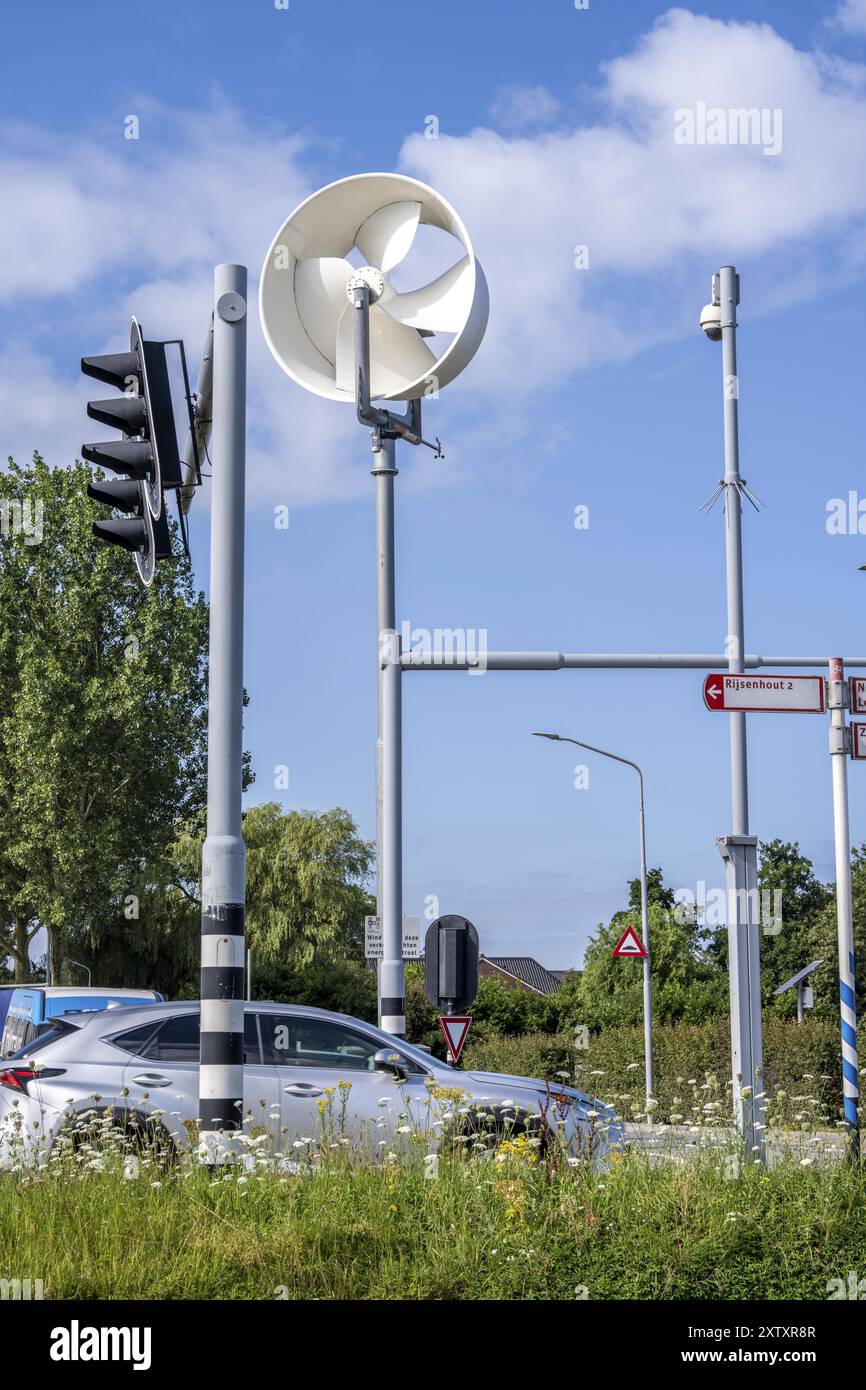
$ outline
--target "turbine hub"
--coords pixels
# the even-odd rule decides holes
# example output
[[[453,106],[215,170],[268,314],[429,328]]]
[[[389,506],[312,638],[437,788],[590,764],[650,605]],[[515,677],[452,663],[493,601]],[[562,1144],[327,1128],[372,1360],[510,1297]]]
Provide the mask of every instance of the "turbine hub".
[[[355,292],[358,288],[366,287],[369,291],[370,302],[374,303],[380,299],[385,289],[385,280],[383,274],[376,267],[366,266],[353,273],[348,279],[346,289],[347,297],[351,303]]]

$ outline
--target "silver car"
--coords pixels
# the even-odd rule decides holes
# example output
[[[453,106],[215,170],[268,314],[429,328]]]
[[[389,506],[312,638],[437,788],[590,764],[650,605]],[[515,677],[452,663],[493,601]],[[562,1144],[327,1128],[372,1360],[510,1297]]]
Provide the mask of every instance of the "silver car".
[[[303,1006],[254,1002],[245,1004],[244,1115],[248,1132],[271,1138],[270,1151],[296,1157],[298,1147],[320,1141],[324,1130],[359,1149],[367,1142],[373,1153],[400,1141],[407,1128],[427,1131],[434,1146],[444,1134],[472,1133],[481,1119],[494,1138],[528,1130],[544,1137],[558,1131],[571,1152],[601,1156],[622,1137],[611,1109],[572,1088],[523,1077],[459,1070],[357,1018]],[[0,1164],[45,1163],[59,1135],[111,1116],[129,1132],[158,1137],[178,1154],[189,1146],[189,1129],[198,1112],[199,1004],[191,1001],[128,1007],[59,1019],[53,1029],[0,1065]],[[435,1124],[436,1105],[447,1121]]]

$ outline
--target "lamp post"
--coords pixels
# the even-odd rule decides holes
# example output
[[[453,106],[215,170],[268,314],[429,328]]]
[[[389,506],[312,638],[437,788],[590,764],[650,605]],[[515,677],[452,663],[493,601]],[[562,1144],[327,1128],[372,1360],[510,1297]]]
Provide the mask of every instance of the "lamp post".
[[[643,994],[644,1018],[646,1095],[648,1104],[648,1117],[652,1119],[652,1110],[649,1103],[653,1096],[653,1048],[649,934],[644,792],[643,774],[639,766],[631,760],[581,741],[554,733],[537,733],[533,736],[569,743],[631,767],[637,774],[639,782],[640,870],[641,898],[641,930],[643,947],[646,954],[643,960]]]
[[[91,968],[82,963],[69,958],[69,964],[76,966],[87,972],[88,978],[88,988],[91,987],[92,973]]]

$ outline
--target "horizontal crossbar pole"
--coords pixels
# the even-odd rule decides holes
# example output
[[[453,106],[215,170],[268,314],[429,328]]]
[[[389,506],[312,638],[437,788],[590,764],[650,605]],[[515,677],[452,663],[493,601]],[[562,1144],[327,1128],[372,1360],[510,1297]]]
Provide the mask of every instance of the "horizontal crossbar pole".
[[[402,653],[400,660],[404,670],[549,670],[582,669],[727,669],[729,659],[726,654],[696,653],[613,653],[499,652],[478,650],[467,652],[410,651]],[[827,668],[829,657],[762,656],[748,653],[744,658],[745,670],[767,667]],[[866,667],[866,657],[844,658],[844,666],[857,668]]]

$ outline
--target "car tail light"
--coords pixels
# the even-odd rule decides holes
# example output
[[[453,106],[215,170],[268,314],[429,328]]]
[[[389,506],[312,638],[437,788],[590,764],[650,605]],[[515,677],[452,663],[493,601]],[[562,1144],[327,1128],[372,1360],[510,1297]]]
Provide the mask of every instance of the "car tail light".
[[[35,1068],[31,1066],[13,1066],[0,1069],[0,1085],[19,1093],[28,1094],[27,1088],[29,1082],[43,1078],[55,1076],[62,1074],[64,1069],[58,1068]]]

